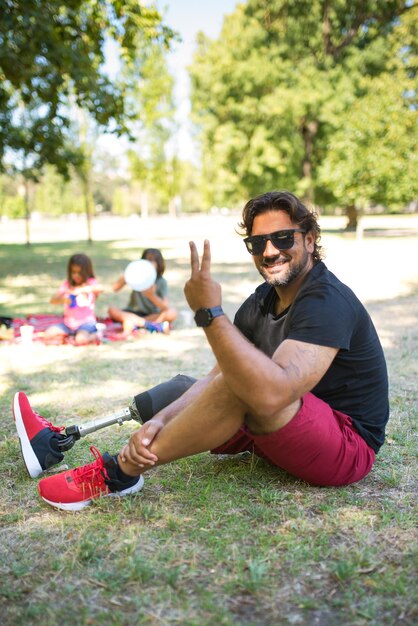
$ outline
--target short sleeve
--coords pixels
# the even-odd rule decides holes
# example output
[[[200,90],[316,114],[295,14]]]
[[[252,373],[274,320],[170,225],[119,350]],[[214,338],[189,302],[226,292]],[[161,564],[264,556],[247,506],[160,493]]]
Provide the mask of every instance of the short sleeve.
[[[294,303],[287,335],[287,338],[345,350],[349,349],[351,340],[357,321],[357,314],[352,301],[343,293],[331,285],[314,288],[299,297]]]
[[[163,299],[167,297],[168,293],[168,284],[165,278],[163,277],[159,277],[156,282],[157,284],[157,295],[161,298]]]
[[[58,292],[61,295],[68,293],[70,286],[69,288],[69,284],[67,280],[64,280],[59,287]]]
[[[249,341],[253,342],[252,324],[249,322],[252,318],[251,312],[253,303],[253,296],[250,296],[239,308],[236,313],[234,319],[234,324]]]

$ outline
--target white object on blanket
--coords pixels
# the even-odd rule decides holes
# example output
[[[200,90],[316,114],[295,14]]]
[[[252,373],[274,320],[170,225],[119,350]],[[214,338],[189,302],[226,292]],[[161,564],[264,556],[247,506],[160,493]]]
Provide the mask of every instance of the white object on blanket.
[[[34,327],[30,325],[24,325],[20,326],[20,331],[22,343],[27,344],[28,344],[32,343],[34,331]]]

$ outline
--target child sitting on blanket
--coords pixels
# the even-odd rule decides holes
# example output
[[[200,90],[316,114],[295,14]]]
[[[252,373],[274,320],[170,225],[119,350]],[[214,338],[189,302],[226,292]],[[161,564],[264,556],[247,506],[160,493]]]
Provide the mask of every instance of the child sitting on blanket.
[[[170,329],[170,323],[174,321],[177,317],[177,311],[170,304],[167,297],[168,291],[167,281],[163,276],[165,269],[165,262],[160,250],[153,248],[147,248],[143,253],[141,258],[150,261],[154,266],[157,273],[157,277],[155,283],[149,289],[142,291],[132,291],[128,307],[122,310],[116,307],[109,307],[109,316],[115,321],[122,322],[124,331],[127,334],[138,328],[144,328],[151,332],[159,332],[168,333]],[[122,274],[113,286],[113,291],[118,291],[126,285],[125,277]]]
[[[68,336],[72,336],[77,344],[88,344],[97,340],[97,332],[95,310],[95,302],[97,297],[104,289],[95,278],[91,259],[85,254],[79,253],[71,256],[68,263],[67,272],[67,279],[62,283],[57,292],[50,300],[51,304],[64,304],[64,319],[63,323],[51,326],[45,331],[45,340],[63,339]]]

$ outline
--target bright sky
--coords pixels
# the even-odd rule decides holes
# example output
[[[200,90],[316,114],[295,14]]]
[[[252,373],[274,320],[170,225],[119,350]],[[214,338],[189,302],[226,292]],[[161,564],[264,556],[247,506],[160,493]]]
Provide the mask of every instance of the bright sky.
[[[175,92],[175,98],[177,109],[176,117],[179,127],[179,131],[170,148],[173,153],[186,160],[196,160],[196,155],[191,137],[191,131],[189,118],[190,108],[190,86],[188,74],[186,68],[192,61],[197,33],[202,30],[210,38],[217,38],[220,33],[225,15],[233,12],[239,0],[208,0],[202,4],[199,0],[155,0],[155,4],[164,17],[164,23],[179,33],[182,41],[173,45],[168,60],[170,70],[176,79]],[[113,136],[108,135],[101,135],[99,142],[104,149],[121,155],[125,152],[126,146],[123,140],[119,140],[116,146]],[[108,54],[108,65],[107,70],[111,76],[117,71],[117,65],[114,60],[114,51],[109,47]]]
[[[189,89],[189,80],[186,68],[191,62],[194,50],[197,32],[202,31],[211,38],[217,38],[220,33],[225,15],[233,12],[238,0],[208,0],[202,3],[197,0],[157,0],[156,5],[165,16],[164,22],[180,34],[182,41],[174,46],[169,58],[169,66],[176,79],[175,95],[177,106],[177,118],[180,128],[176,141],[175,151],[181,158],[188,159],[193,158],[193,148],[188,117],[190,112]]]
[[[201,3],[196,0],[156,0],[157,6],[161,12],[165,15],[165,23],[180,33],[183,41],[176,46],[176,51],[175,55],[183,65],[188,63],[191,59],[197,32],[202,31],[209,37],[216,38],[220,33],[224,17],[224,15],[232,13],[237,3],[237,0],[210,0],[205,3]]]

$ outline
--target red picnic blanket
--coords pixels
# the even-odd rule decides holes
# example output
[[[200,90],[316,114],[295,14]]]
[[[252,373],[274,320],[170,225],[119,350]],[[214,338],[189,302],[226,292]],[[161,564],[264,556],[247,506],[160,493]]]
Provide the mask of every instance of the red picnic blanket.
[[[28,315],[30,316],[19,318],[12,318],[10,326],[14,332],[14,338],[9,339],[12,341],[20,340],[21,335],[20,328],[24,325],[29,325],[34,328],[33,337],[33,341],[43,341],[45,330],[52,325],[63,323],[63,316],[55,315]],[[124,340],[128,337],[123,331],[122,324],[114,321],[109,318],[97,318],[97,322],[102,325],[101,330],[98,334],[97,343],[119,341]],[[73,337],[65,337],[63,343],[75,344]],[[142,333],[138,330],[131,334],[131,337]],[[6,336],[4,339],[7,340]]]

